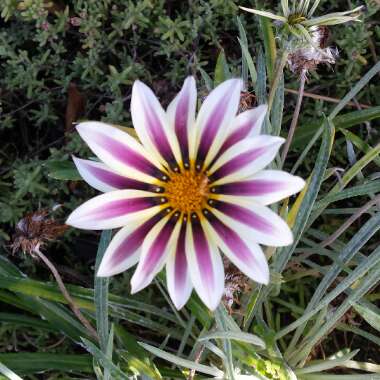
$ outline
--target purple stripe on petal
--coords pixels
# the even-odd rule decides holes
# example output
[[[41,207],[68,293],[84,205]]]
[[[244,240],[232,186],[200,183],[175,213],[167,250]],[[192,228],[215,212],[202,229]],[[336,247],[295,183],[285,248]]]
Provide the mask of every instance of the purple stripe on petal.
[[[140,197],[136,198],[132,198],[122,199],[110,201],[105,204],[100,205],[99,207],[92,210],[85,216],[88,217],[100,219],[109,219],[114,218],[128,214],[146,209],[154,206],[158,204],[162,204],[161,198],[155,197]]]
[[[228,247],[235,255],[238,259],[244,262],[248,265],[255,265],[251,251],[245,243],[239,236],[236,232],[227,226],[216,217],[216,216],[209,212],[205,215],[208,220],[219,236]]]
[[[215,106],[213,111],[206,122],[200,139],[200,144],[198,149],[197,160],[197,164],[201,164],[205,158],[218,132],[223,120],[225,110],[229,102],[229,98],[226,96],[219,101]]]
[[[214,276],[211,255],[210,247],[203,229],[198,219],[196,219],[192,219],[192,225],[194,244],[195,253],[197,258],[199,270],[201,278],[204,283],[206,287],[214,287]]]
[[[253,196],[258,196],[274,192],[282,191],[287,185],[283,182],[267,180],[260,180],[255,180],[239,181],[230,183],[223,185],[213,187],[213,193],[230,195]]]
[[[111,186],[118,189],[131,189],[151,191],[154,190],[152,185],[142,182],[121,176],[108,170],[106,170],[100,167],[88,164],[83,160],[81,165],[85,165],[87,170],[89,170],[98,180]]]
[[[164,174],[142,155],[123,144],[114,139],[113,139],[106,135],[99,133],[94,133],[93,140],[104,149],[108,151],[117,159],[128,166],[147,174],[156,177],[161,178]]]
[[[220,201],[212,200],[212,206],[230,217],[250,227],[263,233],[270,234],[274,232],[273,226],[264,218],[256,213],[244,207],[230,203]]]
[[[186,228],[186,224],[183,223],[181,227],[180,233],[178,239],[175,255],[174,271],[175,271],[174,275],[175,285],[181,288],[181,289],[185,286],[186,282],[187,274],[187,262],[185,248]]]
[[[237,129],[232,132],[227,138],[223,144],[218,155],[222,153],[236,143],[247,137],[253,126],[252,120],[247,120],[246,122]]]
[[[165,126],[162,125],[158,117],[153,108],[148,105],[144,101],[144,110],[146,118],[147,128],[149,135],[150,139],[152,140],[159,152],[163,157],[170,165],[172,167],[176,167],[176,161],[171,148],[167,137],[164,131]]]
[[[160,260],[162,256],[165,252],[166,248],[175,226],[178,220],[178,216],[173,215],[166,223],[152,243],[146,256],[142,269],[142,273],[147,276],[154,270],[157,264]]]
[[[135,251],[142,245],[143,241],[147,234],[153,227],[167,212],[163,211],[158,213],[154,216],[144,223],[129,235],[126,238],[117,248],[112,256],[110,264],[111,266],[115,266],[119,264],[125,260],[125,259],[134,254]]]
[[[189,159],[189,153],[187,125],[189,109],[189,99],[188,92],[185,92],[183,96],[181,96],[178,102],[175,114],[175,132],[178,139],[182,155],[183,160],[188,163]]]
[[[239,170],[246,166],[259,157],[264,153],[265,153],[268,147],[259,147],[261,148],[256,148],[240,154],[230,160],[223,165],[213,173],[210,177],[210,181],[215,181]]]

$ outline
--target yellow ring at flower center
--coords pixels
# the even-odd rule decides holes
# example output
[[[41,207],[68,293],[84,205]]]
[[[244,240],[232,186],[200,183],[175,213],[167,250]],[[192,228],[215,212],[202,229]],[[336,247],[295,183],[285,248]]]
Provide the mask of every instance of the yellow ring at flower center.
[[[207,195],[209,191],[208,180],[207,176],[202,173],[197,173],[192,170],[186,170],[180,173],[176,173],[174,172],[170,173],[170,180],[165,185],[165,195],[170,206],[171,207],[184,213],[200,212],[207,200]]]

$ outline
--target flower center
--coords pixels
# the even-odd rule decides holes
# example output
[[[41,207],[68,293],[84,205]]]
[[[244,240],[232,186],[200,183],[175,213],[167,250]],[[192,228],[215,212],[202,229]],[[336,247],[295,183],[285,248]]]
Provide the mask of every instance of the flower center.
[[[301,22],[306,20],[306,18],[303,14],[299,13],[295,13],[288,16],[288,24],[293,25],[295,25],[301,23]]]
[[[186,170],[180,173],[171,172],[170,179],[165,186],[165,194],[171,207],[185,213],[189,213],[201,211],[206,200],[209,189],[208,184],[208,179],[206,175],[202,173],[197,173],[191,170]]]

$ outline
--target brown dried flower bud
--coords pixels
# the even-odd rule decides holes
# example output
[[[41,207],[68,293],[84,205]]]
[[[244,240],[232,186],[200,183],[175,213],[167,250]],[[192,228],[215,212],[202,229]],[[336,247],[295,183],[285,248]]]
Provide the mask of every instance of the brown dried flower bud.
[[[319,64],[334,64],[338,54],[337,50],[326,46],[329,38],[329,29],[325,26],[315,26],[310,28],[311,39],[308,46],[305,46],[297,49],[288,55],[288,63],[290,70],[298,75],[307,75],[308,72],[316,69]]]
[[[32,255],[36,248],[37,247],[41,247],[50,241],[54,240],[65,232],[68,226],[60,223],[49,217],[48,219],[49,211],[45,209],[30,213],[29,213],[17,223],[11,247],[13,253],[21,249],[24,253],[28,253]]]
[[[240,101],[238,113],[243,112],[249,109],[253,108],[255,101],[255,95],[247,91],[242,91],[240,95]]]

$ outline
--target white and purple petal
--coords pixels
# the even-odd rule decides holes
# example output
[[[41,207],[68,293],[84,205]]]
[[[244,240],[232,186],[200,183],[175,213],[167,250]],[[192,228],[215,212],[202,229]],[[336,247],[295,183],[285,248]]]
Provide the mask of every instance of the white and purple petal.
[[[102,192],[107,192],[124,189],[131,189],[149,191],[157,192],[160,188],[151,184],[128,178],[119,174],[103,163],[94,161],[81,159],[73,156],[73,160],[82,178],[92,187]]]
[[[213,186],[243,179],[253,175],[261,170],[268,165],[275,157],[280,147],[285,140],[283,138],[264,135],[261,135],[256,137],[244,139],[231,147],[224,153],[221,156],[209,170],[209,178]]]
[[[181,227],[177,242],[174,244],[170,254],[167,259],[166,267],[167,285],[170,296],[175,306],[179,310],[184,306],[190,297],[192,290],[192,286],[186,256],[186,249],[185,245],[186,235],[186,225],[184,222]]]
[[[260,135],[262,127],[263,122],[267,112],[267,105],[261,105],[254,108],[243,112],[236,116],[231,126],[229,133],[224,142],[218,154],[220,155],[232,146],[238,142],[246,138],[251,138]]]
[[[152,216],[160,210],[165,207],[166,199],[162,197],[152,196],[152,193],[138,190],[118,190],[99,195],[89,200],[74,210],[67,219],[66,224],[82,229],[97,230],[119,228],[137,220]]]
[[[217,86],[207,97],[203,103],[199,111],[196,122],[197,137],[194,152],[192,152],[192,158],[196,156],[196,168],[206,167],[210,164],[218,152],[224,141],[227,132],[228,126],[232,124],[237,112],[240,100],[240,92],[244,83],[239,79],[230,79]]]
[[[190,150],[190,143],[194,143],[196,130],[194,126],[195,122],[195,116],[197,100],[197,96],[195,80],[193,77],[188,77],[185,81],[181,90],[169,105],[167,111],[168,118],[171,125],[177,138],[181,152],[182,160],[186,168],[190,163],[190,158],[189,154]]]
[[[217,194],[246,197],[250,197],[257,202],[264,205],[272,204],[301,191],[305,185],[305,181],[301,178],[279,170],[264,170],[257,173],[253,176],[244,180],[226,183],[221,185],[212,187],[212,193]]]
[[[163,178],[165,175],[158,161],[150,154],[131,136],[117,128],[100,122],[83,122],[76,127],[80,135],[90,148],[100,159],[104,163],[109,167],[120,174],[138,180],[146,182],[156,181],[157,178]]]
[[[205,210],[205,216],[208,222],[206,224],[209,235],[213,237],[219,247],[230,260],[237,267],[245,274],[252,279],[259,283],[268,284],[269,280],[269,270],[266,258],[260,246],[256,243],[252,237],[252,233],[243,236],[240,229],[238,233],[220,220],[209,210]]]
[[[128,269],[137,263],[140,257],[142,244],[145,238],[154,225],[162,219],[166,214],[165,209],[151,217],[129,224],[118,231],[112,239],[105,253],[97,273],[97,276],[102,277],[109,277],[120,273]]]
[[[191,280],[196,291],[200,298],[210,310],[215,310],[219,304],[224,291],[224,267],[217,247],[215,243],[206,233],[198,217],[192,218],[187,222],[186,245],[186,255],[190,273]]]
[[[172,169],[176,168],[181,159],[179,146],[173,130],[170,126],[170,123],[166,113],[150,88],[140,81],[135,81],[132,89],[131,108],[131,114],[134,127],[139,138],[145,148],[153,153],[156,157],[163,165],[167,165]]]
[[[213,213],[224,223],[236,231],[240,231],[247,235],[251,230],[252,238],[255,242],[271,246],[287,246],[293,242],[293,236],[289,227],[283,219],[267,207],[251,201],[244,201],[237,197],[230,197],[223,200],[209,200],[208,204],[213,208]],[[220,199],[224,199],[221,195]]]
[[[163,267],[172,247],[178,238],[180,227],[177,214],[172,214],[167,216],[157,223],[149,232],[145,238],[142,247],[142,251],[138,266],[137,267],[131,280],[131,293],[134,294],[150,284],[154,277]]]

